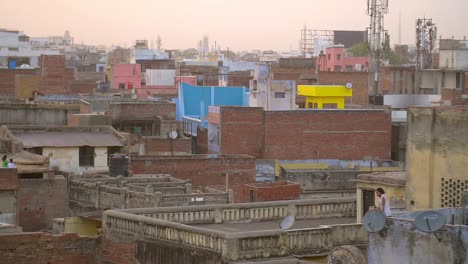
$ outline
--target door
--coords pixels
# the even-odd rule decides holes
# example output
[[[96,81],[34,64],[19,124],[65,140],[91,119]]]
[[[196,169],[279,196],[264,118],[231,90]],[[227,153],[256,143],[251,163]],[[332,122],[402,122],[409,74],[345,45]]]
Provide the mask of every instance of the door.
[[[11,69],[15,69],[17,66],[16,60],[12,59],[10,59],[9,62],[9,68]]]
[[[369,207],[374,206],[375,206],[375,192],[371,190],[363,190],[363,206],[362,211],[364,216],[369,210]]]

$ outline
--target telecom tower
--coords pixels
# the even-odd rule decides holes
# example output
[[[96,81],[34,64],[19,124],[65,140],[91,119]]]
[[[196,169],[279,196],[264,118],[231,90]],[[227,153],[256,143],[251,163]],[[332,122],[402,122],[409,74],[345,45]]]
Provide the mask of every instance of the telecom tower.
[[[433,23],[431,19],[422,18],[424,19],[416,19],[416,45],[417,55],[416,68],[418,72],[418,93],[420,89],[422,84],[422,77],[421,71],[432,67],[433,57],[433,53],[435,50],[437,34],[437,29],[436,24]]]
[[[384,15],[388,13],[388,0],[367,0],[367,13],[370,17],[370,25],[367,29],[367,33],[369,52],[369,95],[377,95],[381,94],[381,83],[380,68],[384,59],[384,55],[386,44],[388,41],[388,34],[384,27]]]

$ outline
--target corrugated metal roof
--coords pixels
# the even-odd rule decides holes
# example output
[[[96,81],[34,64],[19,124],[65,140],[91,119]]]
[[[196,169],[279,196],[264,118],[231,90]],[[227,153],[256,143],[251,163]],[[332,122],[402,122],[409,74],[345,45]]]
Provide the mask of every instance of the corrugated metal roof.
[[[13,132],[14,136],[19,140],[23,142],[25,148],[42,147],[59,147],[82,146],[91,146],[95,147],[100,146],[124,146],[123,142],[121,141],[115,136],[111,134],[102,133],[82,132],[76,133],[78,132]]]

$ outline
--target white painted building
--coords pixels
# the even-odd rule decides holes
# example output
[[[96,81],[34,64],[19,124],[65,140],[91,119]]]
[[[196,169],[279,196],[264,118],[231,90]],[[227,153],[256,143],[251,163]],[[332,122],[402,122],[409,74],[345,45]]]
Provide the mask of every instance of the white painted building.
[[[126,138],[110,126],[106,127],[47,127],[25,126],[8,126],[9,131],[22,143],[25,150],[41,155],[50,157],[50,166],[52,170],[81,175],[85,173],[99,172],[104,173],[108,171],[109,167],[108,161],[111,154],[121,152],[122,148],[126,146]]]
[[[249,103],[251,107],[263,107],[265,111],[284,110],[294,110],[297,108],[296,101],[297,88],[296,81],[290,80],[272,80],[270,72],[270,66],[266,64],[256,64],[254,71],[254,79],[250,81],[250,86]]]
[[[39,67],[39,57],[44,54],[45,55],[57,55],[61,53],[57,50],[53,50],[46,48],[33,48],[30,41],[30,38],[26,35],[19,31],[12,31],[8,30],[0,29],[0,68],[15,68],[20,67],[23,65],[28,65],[32,67]]]

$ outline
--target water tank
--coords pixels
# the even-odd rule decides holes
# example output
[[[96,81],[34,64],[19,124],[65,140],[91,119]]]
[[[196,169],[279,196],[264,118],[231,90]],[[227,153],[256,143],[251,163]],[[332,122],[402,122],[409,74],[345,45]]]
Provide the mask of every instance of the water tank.
[[[128,177],[128,173],[129,161],[128,157],[124,154],[116,153],[117,154],[112,154],[109,161],[109,175],[112,177],[116,177],[120,175],[126,177]]]

